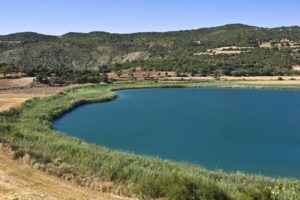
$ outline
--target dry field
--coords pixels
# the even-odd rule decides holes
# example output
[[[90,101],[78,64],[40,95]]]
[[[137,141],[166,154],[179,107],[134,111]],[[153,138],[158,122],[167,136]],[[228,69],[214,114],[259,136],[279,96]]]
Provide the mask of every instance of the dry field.
[[[31,98],[38,97],[45,97],[47,96],[56,94],[65,90],[69,88],[79,86],[77,85],[72,85],[64,87],[49,87],[45,86],[39,87],[30,87],[33,83],[33,78],[29,77],[25,77],[27,78],[11,79],[0,79],[0,112],[15,107],[19,105],[25,101]]]
[[[20,88],[21,87],[29,87],[33,82],[34,78],[32,77],[24,77],[26,78],[12,79],[0,79],[0,90],[12,88],[16,87]]]
[[[1,93],[0,91],[0,112],[5,110],[9,110],[11,108],[15,107],[19,105],[25,101],[31,98],[36,97],[43,97],[47,95],[38,94],[34,94],[18,93]]]

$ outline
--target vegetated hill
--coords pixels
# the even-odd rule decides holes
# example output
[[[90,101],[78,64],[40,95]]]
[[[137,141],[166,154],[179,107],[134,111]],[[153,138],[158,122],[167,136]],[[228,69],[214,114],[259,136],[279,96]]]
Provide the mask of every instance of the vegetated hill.
[[[161,33],[156,32],[125,34],[115,34],[103,32],[79,33],[68,33],[59,37],[55,36],[51,36],[34,33],[18,33],[4,36],[0,36],[0,63],[9,64],[18,68],[77,69],[99,69],[100,66],[105,66],[109,69],[116,70],[127,68],[134,68],[140,66],[144,69],[170,70],[203,75],[211,75],[217,73],[228,75],[273,75],[288,74],[292,73],[291,66],[300,64],[300,58],[299,54],[300,44],[300,27],[263,28],[238,24],[233,24],[218,27],[193,30],[168,32]],[[233,50],[231,46],[242,47],[249,47],[249,50],[242,50],[238,53],[200,54],[214,48],[227,47],[229,51]],[[263,44],[267,44],[267,48],[262,48]]]

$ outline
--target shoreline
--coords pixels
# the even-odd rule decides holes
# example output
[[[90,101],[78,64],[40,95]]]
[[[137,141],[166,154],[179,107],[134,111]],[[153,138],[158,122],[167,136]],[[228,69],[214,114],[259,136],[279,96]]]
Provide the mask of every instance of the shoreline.
[[[72,174],[72,179],[76,180],[81,185],[86,185],[86,187],[91,187],[91,183],[97,180],[113,181],[115,189],[113,193],[123,196],[134,197],[137,195],[148,196],[152,198],[157,196],[148,192],[155,188],[162,193],[157,197],[174,197],[167,191],[175,185],[178,187],[185,187],[185,184],[195,184],[195,187],[203,187],[203,182],[209,181],[204,186],[214,194],[218,193],[225,198],[236,197],[237,194],[242,195],[247,195],[237,189],[237,185],[241,185],[248,190],[256,190],[263,194],[261,189],[269,191],[268,194],[275,190],[278,184],[284,184],[289,191],[294,189],[293,183],[300,188],[300,179],[277,178],[239,173],[225,173],[221,171],[209,170],[200,166],[187,163],[181,163],[145,156],[141,156],[105,148],[84,142],[80,139],[65,135],[52,129],[52,124],[53,120],[83,104],[98,102],[109,101],[116,98],[114,91],[128,89],[163,88],[187,87],[208,88],[228,88],[232,87],[241,89],[246,88],[244,84],[236,86],[236,83],[224,84],[224,82],[179,83],[169,82],[140,82],[138,83],[118,83],[111,85],[97,85],[74,88],[66,90],[59,94],[41,99],[28,100],[13,111],[9,111],[1,113],[5,121],[13,121],[6,124],[0,123],[0,127],[4,132],[9,133],[14,132],[14,134],[7,134],[0,136],[0,142],[10,146],[14,146],[14,157],[21,160],[25,155],[29,155],[32,161],[32,166],[41,170],[46,169],[51,169],[53,175],[58,176],[68,177]],[[300,89],[300,85],[278,88],[280,89]],[[61,166],[68,166],[65,172],[61,172]],[[94,176],[99,172],[99,168],[102,170],[103,175]],[[146,178],[136,179],[132,177],[142,176]],[[269,86],[265,89],[277,89],[274,86],[270,87]],[[116,169],[113,170],[108,166],[115,165]],[[174,177],[177,173],[181,174],[178,178],[174,179]],[[57,158],[61,160],[60,163],[56,163]],[[17,119],[14,117],[16,112],[18,116]],[[240,183],[238,179],[245,180]],[[39,138],[38,143],[34,138]],[[15,120],[20,121],[17,125]]]
[[[154,86],[152,87],[158,87],[154,85],[170,85],[164,87],[185,87],[208,88],[226,88],[233,89],[237,88],[248,89],[266,89],[289,90],[300,90],[300,81],[280,81],[276,80],[272,81],[247,81],[225,80],[211,80],[203,81],[185,80],[181,81],[167,80],[162,80],[160,81],[121,81],[111,84],[113,92],[115,85],[130,84],[134,85],[141,84],[149,84]],[[51,96],[69,89],[88,86],[84,84],[82,85],[73,85],[62,87],[37,87],[27,88],[29,87],[17,88],[18,87],[7,88],[4,90],[0,90],[0,112],[9,110],[10,108],[14,108],[18,106],[27,100],[35,97],[40,98]],[[151,87],[150,85],[145,88]],[[123,88],[118,88],[121,90]]]

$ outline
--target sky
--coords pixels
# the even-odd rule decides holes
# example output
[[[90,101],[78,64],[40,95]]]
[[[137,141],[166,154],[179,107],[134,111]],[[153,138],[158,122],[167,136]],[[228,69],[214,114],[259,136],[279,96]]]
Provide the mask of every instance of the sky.
[[[103,31],[117,33],[125,33],[155,31],[170,31],[190,29],[195,29],[223,25],[233,23],[240,23],[264,27],[274,27],[283,26],[300,25],[300,0],[191,0],[0,0],[0,35],[12,33],[29,31],[53,35],[61,35],[68,32],[80,32]]]

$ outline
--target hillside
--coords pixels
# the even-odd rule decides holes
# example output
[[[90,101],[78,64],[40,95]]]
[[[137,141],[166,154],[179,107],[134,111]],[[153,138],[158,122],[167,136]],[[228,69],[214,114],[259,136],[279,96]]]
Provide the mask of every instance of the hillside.
[[[293,73],[292,66],[300,65],[300,27],[263,28],[238,24],[232,24],[218,27],[160,33],[156,32],[125,34],[115,34],[103,32],[79,33],[70,33],[60,36],[52,36],[33,33],[19,33],[0,36],[0,69],[7,65],[11,65],[16,69],[25,71],[29,69],[46,69],[57,74],[59,71],[67,69],[78,70],[89,69],[107,71],[141,67],[145,70],[154,70],[186,72],[202,76],[218,74],[238,76],[267,75],[288,75]]]

